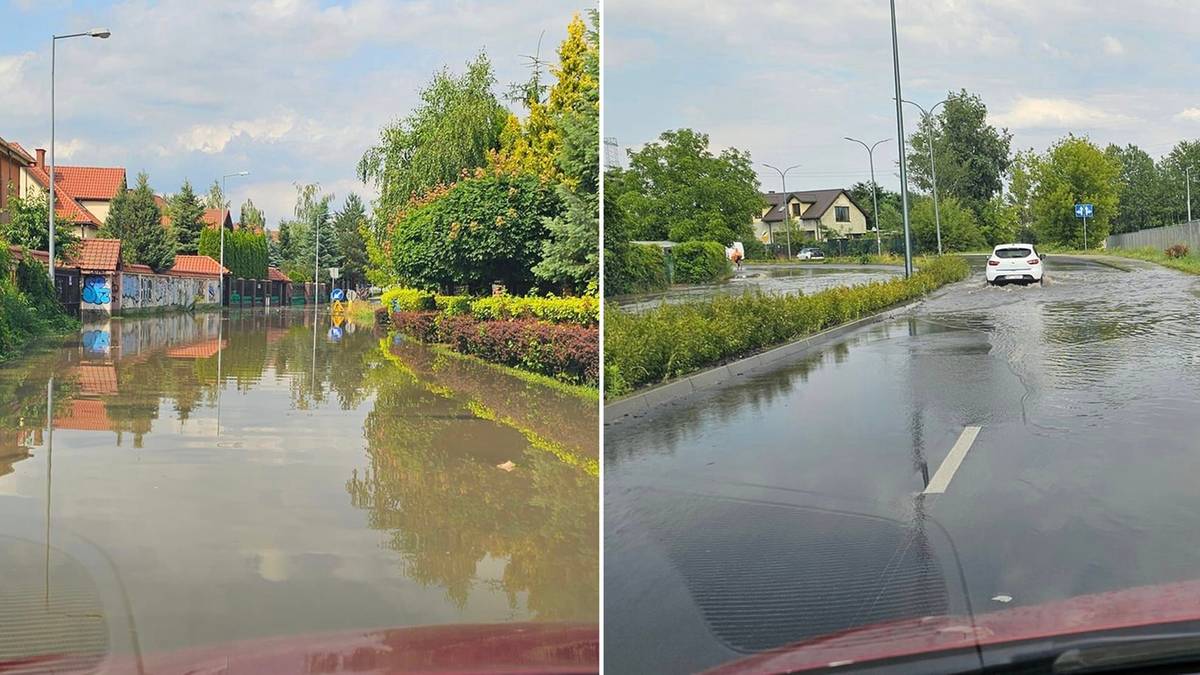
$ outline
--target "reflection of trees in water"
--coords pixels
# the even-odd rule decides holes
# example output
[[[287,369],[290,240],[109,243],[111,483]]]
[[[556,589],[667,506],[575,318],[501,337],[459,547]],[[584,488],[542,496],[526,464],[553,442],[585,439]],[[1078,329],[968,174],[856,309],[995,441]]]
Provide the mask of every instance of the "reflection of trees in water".
[[[507,560],[499,585],[515,610],[521,593],[527,593],[527,611],[541,619],[593,619],[598,609],[598,481],[594,476],[531,447],[519,431],[474,418],[463,401],[395,366],[378,376],[379,394],[364,427],[372,467],[361,476],[357,473],[346,483],[352,504],[367,511],[369,526],[390,532],[389,545],[403,556],[408,576],[422,583],[444,587],[450,598],[462,609],[475,583],[477,563],[487,556]],[[510,459],[517,467],[509,473],[496,466]]]
[[[51,376],[77,356],[69,350],[55,350],[21,357],[0,369],[0,476],[11,473],[15,463],[30,456],[28,448],[42,444],[47,417],[47,385]],[[59,416],[65,412],[78,391],[77,379],[59,375],[53,382],[54,415]]]

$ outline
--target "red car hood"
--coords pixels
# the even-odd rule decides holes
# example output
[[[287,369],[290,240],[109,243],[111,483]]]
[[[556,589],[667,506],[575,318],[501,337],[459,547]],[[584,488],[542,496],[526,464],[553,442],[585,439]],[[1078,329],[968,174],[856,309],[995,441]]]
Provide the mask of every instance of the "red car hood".
[[[1200,620],[1200,579],[1186,582],[1133,588],[1084,596],[1038,605],[1013,608],[980,615],[974,618],[958,616],[938,616],[881,623],[825,636],[766,652],[707,671],[711,675],[747,675],[801,671],[885,659],[1076,634]]]
[[[385,673],[501,673],[524,674],[561,673],[594,673],[598,671],[599,638],[597,625],[538,623],[514,624],[450,625],[296,636],[239,642],[144,656],[141,660],[119,659],[98,671],[105,674],[145,673],[149,675],[251,674],[336,673],[380,674]],[[50,655],[40,658],[0,664],[0,672],[40,667],[50,669],[71,664],[79,655]]]

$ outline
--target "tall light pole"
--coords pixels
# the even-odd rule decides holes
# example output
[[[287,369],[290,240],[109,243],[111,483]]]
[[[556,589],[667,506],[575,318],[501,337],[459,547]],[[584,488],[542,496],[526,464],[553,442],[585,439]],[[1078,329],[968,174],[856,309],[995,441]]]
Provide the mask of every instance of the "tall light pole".
[[[223,175],[221,179],[221,189],[222,199],[226,198],[226,179],[229,177],[242,177],[250,175],[248,171],[245,170]],[[220,265],[224,269],[224,219],[218,224],[220,232]],[[225,300],[225,273],[221,272],[221,303],[224,304]]]
[[[85,36],[103,39],[107,39],[112,33],[106,28],[95,28],[85,32],[61,35],[52,35],[51,99],[51,107],[50,116],[51,124],[49,186],[48,193],[48,226],[49,240],[48,251],[49,257],[48,266],[51,285],[55,288],[55,238],[56,234],[55,223],[55,82],[56,60],[56,44],[58,40]]]
[[[942,243],[940,233],[940,216],[937,192],[936,171],[933,143],[934,139],[934,122],[932,114],[938,107],[946,103],[948,98],[940,101],[927,110],[919,104],[909,100],[902,100],[920,109],[924,115],[929,127],[928,138],[933,203],[935,215],[935,224],[938,254],[942,255]]]
[[[902,141],[899,156],[899,160],[902,206],[902,211],[905,245],[905,271],[906,277],[911,276],[912,272],[911,241],[910,225],[908,207],[907,170],[905,154]],[[896,22],[895,0],[890,0],[890,6],[894,71],[896,117],[898,138],[905,139],[902,110],[902,98]]]
[[[870,171],[872,187],[872,194],[874,214],[874,219],[877,242],[877,255],[882,255],[881,245],[880,226],[875,177],[873,165],[873,150],[879,145],[891,139],[882,139],[869,146],[863,141],[850,137],[844,137],[845,140],[851,141],[860,144],[867,150],[869,157]]]
[[[763,165],[776,171],[781,176],[781,180],[783,192],[783,201],[784,221],[786,234],[787,250],[787,259],[791,261],[790,222],[790,214],[788,202],[788,193],[786,187],[786,174],[795,168],[797,168],[801,165],[794,165],[783,170],[769,164],[763,163]]]

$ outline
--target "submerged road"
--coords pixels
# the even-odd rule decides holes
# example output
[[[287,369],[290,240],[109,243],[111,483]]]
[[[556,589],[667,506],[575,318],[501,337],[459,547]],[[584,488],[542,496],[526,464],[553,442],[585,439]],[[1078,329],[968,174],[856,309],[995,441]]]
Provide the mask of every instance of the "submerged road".
[[[972,278],[943,290],[899,318],[854,331],[813,352],[635,417],[610,420],[605,429],[605,578],[606,666],[616,672],[687,672],[703,669],[764,649],[885,620],[940,614],[979,613],[1134,586],[1200,578],[1200,492],[1195,483],[1200,471],[1200,279],[1141,262],[1122,270],[1090,260],[1049,257],[1046,286],[985,288],[979,260]]]

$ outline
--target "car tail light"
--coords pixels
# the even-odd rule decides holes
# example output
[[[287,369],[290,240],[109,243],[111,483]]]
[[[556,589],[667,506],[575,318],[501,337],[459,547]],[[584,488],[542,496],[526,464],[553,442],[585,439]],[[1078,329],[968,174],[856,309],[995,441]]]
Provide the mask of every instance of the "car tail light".
[[[1040,260],[1038,260],[1040,259],[1035,257],[1027,260],[1027,264],[1032,265],[1034,265],[1039,264]]]
[[[999,265],[999,261],[995,260],[988,260],[988,265],[991,266],[997,266]]]

